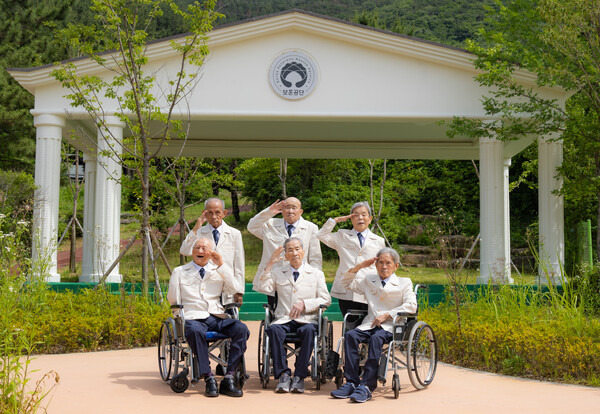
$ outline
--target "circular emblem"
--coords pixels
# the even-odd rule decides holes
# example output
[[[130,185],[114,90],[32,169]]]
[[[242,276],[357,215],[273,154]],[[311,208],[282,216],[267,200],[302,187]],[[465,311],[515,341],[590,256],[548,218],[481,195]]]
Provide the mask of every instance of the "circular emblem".
[[[269,76],[271,85],[274,91],[283,98],[293,100],[304,98],[310,94],[316,86],[318,78],[318,73],[316,64],[312,58],[303,52],[297,51],[287,51],[278,56],[272,63]]]

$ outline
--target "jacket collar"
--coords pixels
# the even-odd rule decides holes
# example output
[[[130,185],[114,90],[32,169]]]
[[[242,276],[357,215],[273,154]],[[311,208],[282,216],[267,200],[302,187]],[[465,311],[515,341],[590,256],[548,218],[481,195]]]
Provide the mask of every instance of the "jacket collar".
[[[388,286],[393,285],[391,286],[396,286],[400,285],[400,281],[398,277],[394,273],[389,277],[385,287],[384,288],[385,290]],[[371,281],[371,283],[375,286],[379,288],[381,288],[381,278],[376,274],[372,274]]]
[[[305,275],[309,275],[312,274],[314,269],[309,265],[307,263],[303,263],[298,279],[294,282],[293,278],[292,269],[288,262],[283,262],[286,263],[282,266],[281,270],[285,277],[290,279],[293,283],[298,283],[303,279]]]

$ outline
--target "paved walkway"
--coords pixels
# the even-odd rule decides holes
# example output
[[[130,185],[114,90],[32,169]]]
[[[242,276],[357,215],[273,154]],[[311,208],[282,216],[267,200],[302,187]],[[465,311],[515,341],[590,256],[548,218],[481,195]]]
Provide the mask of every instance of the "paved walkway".
[[[251,332],[246,358],[249,373],[251,377],[244,388],[245,395],[241,398],[220,397],[205,398],[203,384],[189,388],[184,394],[176,394],[161,380],[158,372],[156,348],[88,353],[38,356],[31,364],[31,368],[40,370],[34,374],[35,379],[50,370],[58,371],[61,381],[52,392],[48,410],[49,414],[142,413],[146,414],[161,413],[184,414],[196,412],[221,413],[288,413],[360,413],[377,411],[391,413],[395,410],[413,414],[452,413],[578,413],[600,413],[600,388],[555,384],[490,374],[439,364],[434,381],[428,389],[417,391],[412,387],[404,369],[399,376],[403,387],[398,400],[394,399],[389,380],[385,387],[380,386],[374,393],[374,399],[364,404],[351,403],[347,400],[335,400],[328,393],[336,387],[329,382],[316,391],[308,379],[306,383],[307,392],[303,395],[273,393],[275,381],[271,381],[267,390],[262,389],[257,372],[257,334],[259,322],[247,322]],[[336,323],[335,337],[341,328]]]

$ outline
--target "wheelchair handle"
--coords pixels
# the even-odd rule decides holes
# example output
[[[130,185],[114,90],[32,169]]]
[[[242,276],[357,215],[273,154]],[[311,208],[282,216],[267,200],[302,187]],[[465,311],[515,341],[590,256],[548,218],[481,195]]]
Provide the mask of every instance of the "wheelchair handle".
[[[171,305],[170,308],[171,309],[183,309],[183,305],[179,304],[173,304],[175,305]]]

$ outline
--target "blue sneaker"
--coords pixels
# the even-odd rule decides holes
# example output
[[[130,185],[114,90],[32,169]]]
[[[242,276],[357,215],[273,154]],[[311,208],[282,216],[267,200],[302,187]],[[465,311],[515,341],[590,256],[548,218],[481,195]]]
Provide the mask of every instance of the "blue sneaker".
[[[361,403],[365,402],[371,399],[372,395],[370,391],[366,385],[360,384],[351,395],[350,398],[351,401]]]
[[[346,382],[338,389],[331,392],[330,395],[333,397],[341,399],[348,398],[353,394],[356,388],[356,387],[353,383],[347,382]]]

